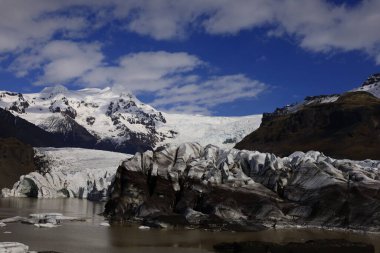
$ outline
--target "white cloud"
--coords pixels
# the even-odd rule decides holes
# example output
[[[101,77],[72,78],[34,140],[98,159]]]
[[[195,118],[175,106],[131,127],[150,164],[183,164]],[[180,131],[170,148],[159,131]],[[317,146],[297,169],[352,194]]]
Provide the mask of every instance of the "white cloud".
[[[53,41],[27,55],[20,56],[11,67],[19,71],[19,75],[28,75],[30,71],[40,70],[41,74],[36,83],[37,85],[74,83],[87,87],[100,87],[111,86],[116,90],[127,90],[134,93],[147,92],[154,93],[155,100],[151,103],[158,108],[169,111],[205,114],[210,114],[213,107],[225,103],[232,102],[239,99],[255,97],[269,87],[258,81],[249,78],[241,74],[223,76],[203,77],[197,74],[195,70],[208,65],[195,56],[182,52],[171,53],[163,51],[134,53],[122,56],[116,64],[111,65],[105,63],[103,55],[98,44],[75,43],[70,41]]]
[[[95,68],[100,66],[103,59],[103,55],[100,51],[100,46],[96,44],[77,44],[64,41],[56,41],[48,44],[42,51],[42,57],[46,58],[48,62],[44,67],[44,72],[39,81],[40,84],[51,83],[67,82],[80,76],[84,75]]]
[[[115,20],[128,30],[143,35],[147,35],[159,40],[172,39],[183,39],[195,30],[217,35],[235,34],[241,31],[264,27],[268,30],[269,34],[280,36],[287,34],[293,36],[300,46],[306,49],[318,52],[328,52],[332,50],[338,50],[345,51],[358,50],[365,52],[375,59],[380,53],[380,35],[379,31],[380,15],[380,2],[376,0],[368,0],[360,2],[354,6],[340,5],[335,5],[324,0],[301,1],[297,0],[191,0],[91,0],[36,0],[32,2],[24,0],[2,0],[0,11],[0,52],[15,52],[34,47],[38,43],[47,43],[56,33],[68,37],[81,35],[85,36],[89,32]]]
[[[0,53],[18,50],[21,50],[28,47],[33,47],[35,43],[48,40],[57,32],[68,32],[81,31],[88,25],[85,17],[78,16],[58,15],[47,15],[47,14],[58,11],[67,6],[68,1],[58,1],[40,0],[34,1],[12,0],[1,0],[0,5]]]
[[[276,1],[264,0],[257,0],[253,1],[249,0],[242,0],[228,1],[221,1],[223,2],[213,1],[215,4],[215,12],[211,13],[203,23],[206,31],[212,34],[234,34],[244,29],[250,29],[259,26],[261,26],[275,19],[275,12],[274,12]]]
[[[353,6],[343,5],[335,5],[325,0],[313,0],[309,1],[295,0],[115,0],[0,0],[0,61],[13,61],[8,69],[19,76],[38,76],[35,80],[36,84],[48,84],[73,82],[85,86],[101,87],[108,85],[137,92],[147,91],[156,93],[155,105],[170,110],[175,106],[176,110],[207,113],[219,103],[234,101],[238,99],[255,97],[268,86],[241,74],[210,77],[201,77],[194,72],[204,64],[199,58],[184,52],[143,52],[122,56],[117,63],[108,62],[100,43],[92,41],[88,35],[105,25],[116,21],[123,28],[119,32],[129,31],[161,40],[184,39],[193,32],[233,36],[241,31],[259,28],[266,29],[268,35],[277,37],[290,36],[303,48],[312,52],[353,51],[365,52],[380,66],[380,1],[374,0],[362,1]]]
[[[323,0],[304,1],[296,0],[285,0],[281,1],[273,0],[195,0],[191,1],[181,0],[174,1],[168,0],[159,0],[155,1],[140,1],[134,5],[134,15],[130,16],[126,25],[130,30],[144,35],[148,35],[156,39],[164,39],[183,38],[195,29],[202,30],[213,35],[236,34],[243,30],[248,30],[263,27],[267,28],[269,34],[280,36],[287,35],[293,36],[300,46],[308,50],[319,52],[329,52],[333,50],[347,51],[358,50],[365,52],[376,60],[377,55],[380,54],[380,35],[379,31],[380,17],[380,2],[376,0],[362,1],[355,6],[335,5]]]
[[[36,79],[36,84],[42,85],[58,83],[66,83],[86,74],[89,71],[101,66],[104,57],[100,49],[100,45],[95,43],[77,43],[70,41],[51,41],[42,47],[31,51],[30,53],[25,53],[17,58],[10,67],[10,69],[16,72],[19,76],[27,76],[31,71],[38,70],[43,73]]]
[[[121,57],[117,65],[109,66],[105,66],[93,69],[84,75],[80,77],[79,83],[80,82],[88,86],[92,86],[101,87],[106,85],[121,89],[125,88],[133,92],[150,91],[157,91],[167,87],[175,83],[183,80],[183,75],[186,75],[196,68],[200,67],[204,63],[196,57],[183,52],[173,53],[159,51],[157,52],[143,52],[131,54]]]
[[[246,98],[253,98],[268,88],[268,85],[249,78],[241,74],[223,76],[203,77],[196,74],[195,70],[207,65],[195,56],[182,52],[172,53],[161,51],[156,52],[144,52],[132,54],[121,57],[120,61],[115,66],[104,66],[93,69],[82,76],[78,76],[78,82],[88,86],[103,87],[107,85],[111,86],[115,89],[131,91],[135,93],[146,92],[154,93],[155,98],[151,104],[162,110],[173,112],[187,113],[210,114],[213,108],[218,105]]]
[[[164,108],[169,111],[207,114],[211,113],[212,108],[218,105],[246,98],[254,98],[269,87],[265,84],[256,80],[253,80],[241,74],[234,75],[218,76],[212,78],[200,81],[196,83],[188,83],[184,85],[178,85],[158,91],[157,98],[151,103],[160,108]]]
[[[279,24],[287,33],[292,34],[299,38],[300,45],[307,49],[319,52],[328,52],[336,49],[344,51],[359,50],[364,51],[373,56],[379,51],[380,35],[377,31],[379,30],[380,18],[380,1],[363,1],[358,5],[354,7],[343,6],[337,6],[321,1],[305,1],[302,5],[302,11],[298,11],[299,2],[295,0],[287,0],[280,10],[277,11],[277,19]]]

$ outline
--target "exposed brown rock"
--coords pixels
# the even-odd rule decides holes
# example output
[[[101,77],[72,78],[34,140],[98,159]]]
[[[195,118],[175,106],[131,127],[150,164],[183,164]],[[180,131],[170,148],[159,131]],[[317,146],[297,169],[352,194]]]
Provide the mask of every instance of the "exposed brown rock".
[[[343,158],[359,160],[368,159],[375,159],[380,160],[380,99],[366,92],[355,92],[343,94],[336,102],[307,105],[294,113],[278,114],[265,114],[260,128],[249,135],[236,145],[236,149],[257,150],[263,152],[269,152],[281,156],[287,156],[296,151],[302,151],[317,150],[322,152],[329,156],[336,158]]]

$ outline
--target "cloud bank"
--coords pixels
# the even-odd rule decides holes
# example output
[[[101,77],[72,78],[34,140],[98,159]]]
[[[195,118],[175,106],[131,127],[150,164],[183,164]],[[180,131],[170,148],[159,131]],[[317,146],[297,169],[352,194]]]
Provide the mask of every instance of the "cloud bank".
[[[0,0],[0,59],[8,64],[6,68],[17,76],[32,77],[36,85],[44,85],[74,83],[78,85],[96,87],[111,86],[136,92],[150,92],[155,94],[154,105],[170,110],[176,108],[180,111],[209,113],[219,103],[255,97],[269,86],[259,81],[253,80],[241,73],[224,76],[199,76],[194,71],[201,68],[207,68],[207,64],[196,56],[183,52],[166,52],[162,51],[140,52],[120,56],[115,63],[109,60],[103,49],[105,45],[98,41],[91,41],[91,34],[114,21],[118,22],[121,32],[138,34],[158,40],[186,40],[193,32],[209,34],[215,36],[234,36],[245,30],[266,29],[268,37],[290,38],[305,50],[317,53],[328,53],[352,51],[362,52],[380,65],[380,35],[379,31],[380,17],[380,2],[375,0],[362,1],[354,5],[337,4],[323,0],[304,1],[300,0],[191,0],[46,0]]]

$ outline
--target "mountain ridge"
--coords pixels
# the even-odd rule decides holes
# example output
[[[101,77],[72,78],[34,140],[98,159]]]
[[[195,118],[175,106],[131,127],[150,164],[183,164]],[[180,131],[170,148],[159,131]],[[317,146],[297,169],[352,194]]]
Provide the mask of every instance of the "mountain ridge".
[[[317,96],[310,99],[306,99],[302,102],[294,106],[278,109],[272,113],[265,113],[260,127],[234,146],[238,149],[257,150],[264,152],[269,152],[281,156],[285,156],[289,155],[296,150],[302,151],[317,150],[335,158],[344,158],[360,160],[365,159],[380,159],[380,129],[379,125],[380,113],[380,95],[379,91],[380,85],[380,75],[376,74],[369,77],[360,87],[340,95],[324,96]],[[314,101],[307,103],[305,101]]]
[[[59,136],[65,140],[79,136],[90,143],[84,146],[81,140],[68,146],[91,148],[122,152],[133,153],[153,149],[164,144],[173,142],[178,143],[185,141],[198,141],[204,144],[212,143],[227,147],[231,147],[249,133],[258,127],[261,120],[261,115],[256,115],[241,117],[214,117],[194,115],[180,115],[161,112],[142,102],[129,92],[121,92],[108,88],[101,89],[89,88],[74,91],[62,86],[46,87],[39,93],[24,94],[4,91],[0,92],[0,107],[16,116],[21,118],[50,133]]]

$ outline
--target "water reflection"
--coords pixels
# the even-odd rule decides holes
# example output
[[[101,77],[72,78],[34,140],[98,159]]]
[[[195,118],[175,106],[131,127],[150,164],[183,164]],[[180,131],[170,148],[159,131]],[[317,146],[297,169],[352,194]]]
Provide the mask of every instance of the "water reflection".
[[[31,213],[46,212],[60,212],[67,216],[73,216],[87,218],[87,222],[79,222],[67,223],[60,227],[49,229],[40,229],[33,226],[18,223],[9,225],[4,228],[0,228],[0,241],[17,241],[29,245],[32,250],[53,250],[61,252],[73,252],[77,253],[88,252],[94,253],[107,252],[113,253],[126,252],[163,252],[167,253],[174,252],[210,252],[213,245],[222,242],[247,241],[262,241],[279,243],[286,242],[302,242],[314,239],[346,239],[352,241],[369,243],[374,245],[377,253],[380,253],[380,236],[372,234],[357,234],[317,230],[270,230],[254,233],[213,232],[200,230],[140,230],[135,226],[121,226],[103,227],[99,225],[104,219],[97,214],[102,212],[104,203],[95,203],[84,200],[72,199],[11,199],[0,199],[0,218],[19,216],[26,216]],[[11,231],[11,234],[4,234],[4,231]]]

